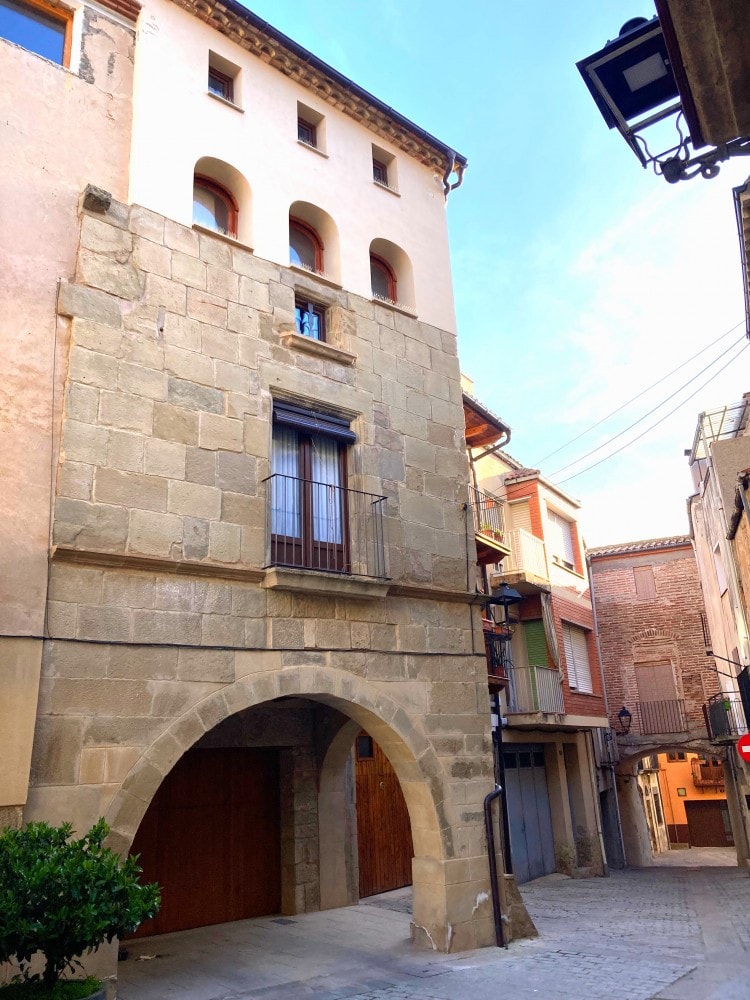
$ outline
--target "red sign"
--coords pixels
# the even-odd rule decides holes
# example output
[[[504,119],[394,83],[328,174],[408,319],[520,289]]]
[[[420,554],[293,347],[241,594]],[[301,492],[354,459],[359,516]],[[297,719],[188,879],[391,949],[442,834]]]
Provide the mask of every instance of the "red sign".
[[[739,738],[737,742],[737,750],[741,758],[750,764],[750,734],[746,734]]]

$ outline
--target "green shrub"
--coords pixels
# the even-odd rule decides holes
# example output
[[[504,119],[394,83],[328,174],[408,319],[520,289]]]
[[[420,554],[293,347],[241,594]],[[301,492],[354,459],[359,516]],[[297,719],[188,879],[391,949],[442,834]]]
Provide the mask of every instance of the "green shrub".
[[[156,884],[141,885],[138,876],[142,873],[134,856],[123,859],[102,844],[110,830],[101,818],[84,837],[72,840],[73,829],[68,822],[55,828],[46,823],[30,823],[23,829],[9,829],[0,833],[0,963],[13,959],[18,963],[24,980],[40,978],[29,975],[29,964],[35,952],[42,952],[47,962],[39,985],[50,988],[65,970],[80,965],[74,958],[86,951],[95,951],[102,943],[132,932],[145,920],[154,916],[160,904],[159,890]],[[13,995],[0,989],[1,998]]]

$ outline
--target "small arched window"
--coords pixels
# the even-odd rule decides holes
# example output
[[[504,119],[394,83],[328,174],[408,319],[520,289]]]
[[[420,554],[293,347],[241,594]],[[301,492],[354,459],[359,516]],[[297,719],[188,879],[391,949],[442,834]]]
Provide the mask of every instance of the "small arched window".
[[[194,178],[193,195],[193,222],[198,225],[235,238],[237,237],[238,209],[236,201],[231,193],[211,179],[196,174]]]
[[[388,263],[382,258],[374,254],[370,254],[371,285],[373,297],[390,301],[394,303],[398,301],[397,292],[397,280],[394,272]]]
[[[290,264],[322,274],[324,270],[324,252],[322,242],[316,231],[300,220],[290,217],[289,229]]]

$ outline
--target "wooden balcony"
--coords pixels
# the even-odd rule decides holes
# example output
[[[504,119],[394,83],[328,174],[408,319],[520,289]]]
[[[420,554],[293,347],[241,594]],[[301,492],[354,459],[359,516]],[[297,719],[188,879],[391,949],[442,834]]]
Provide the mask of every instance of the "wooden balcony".
[[[690,760],[693,784],[698,788],[714,788],[716,789],[724,787],[724,773],[722,765],[705,764],[697,759]]]

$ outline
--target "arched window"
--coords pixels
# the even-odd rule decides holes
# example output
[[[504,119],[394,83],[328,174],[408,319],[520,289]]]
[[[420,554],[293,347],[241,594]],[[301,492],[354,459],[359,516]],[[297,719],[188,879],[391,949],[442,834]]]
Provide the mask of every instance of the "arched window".
[[[193,195],[193,222],[198,225],[235,238],[237,237],[238,211],[236,200],[230,192],[209,178],[196,174],[194,178]]]
[[[289,229],[290,263],[314,272],[322,274],[324,270],[324,255],[323,244],[315,230],[297,218],[290,218]]]
[[[398,301],[397,292],[397,282],[395,274],[389,264],[382,258],[374,254],[370,254],[371,285],[373,297],[388,300],[394,303]]]

